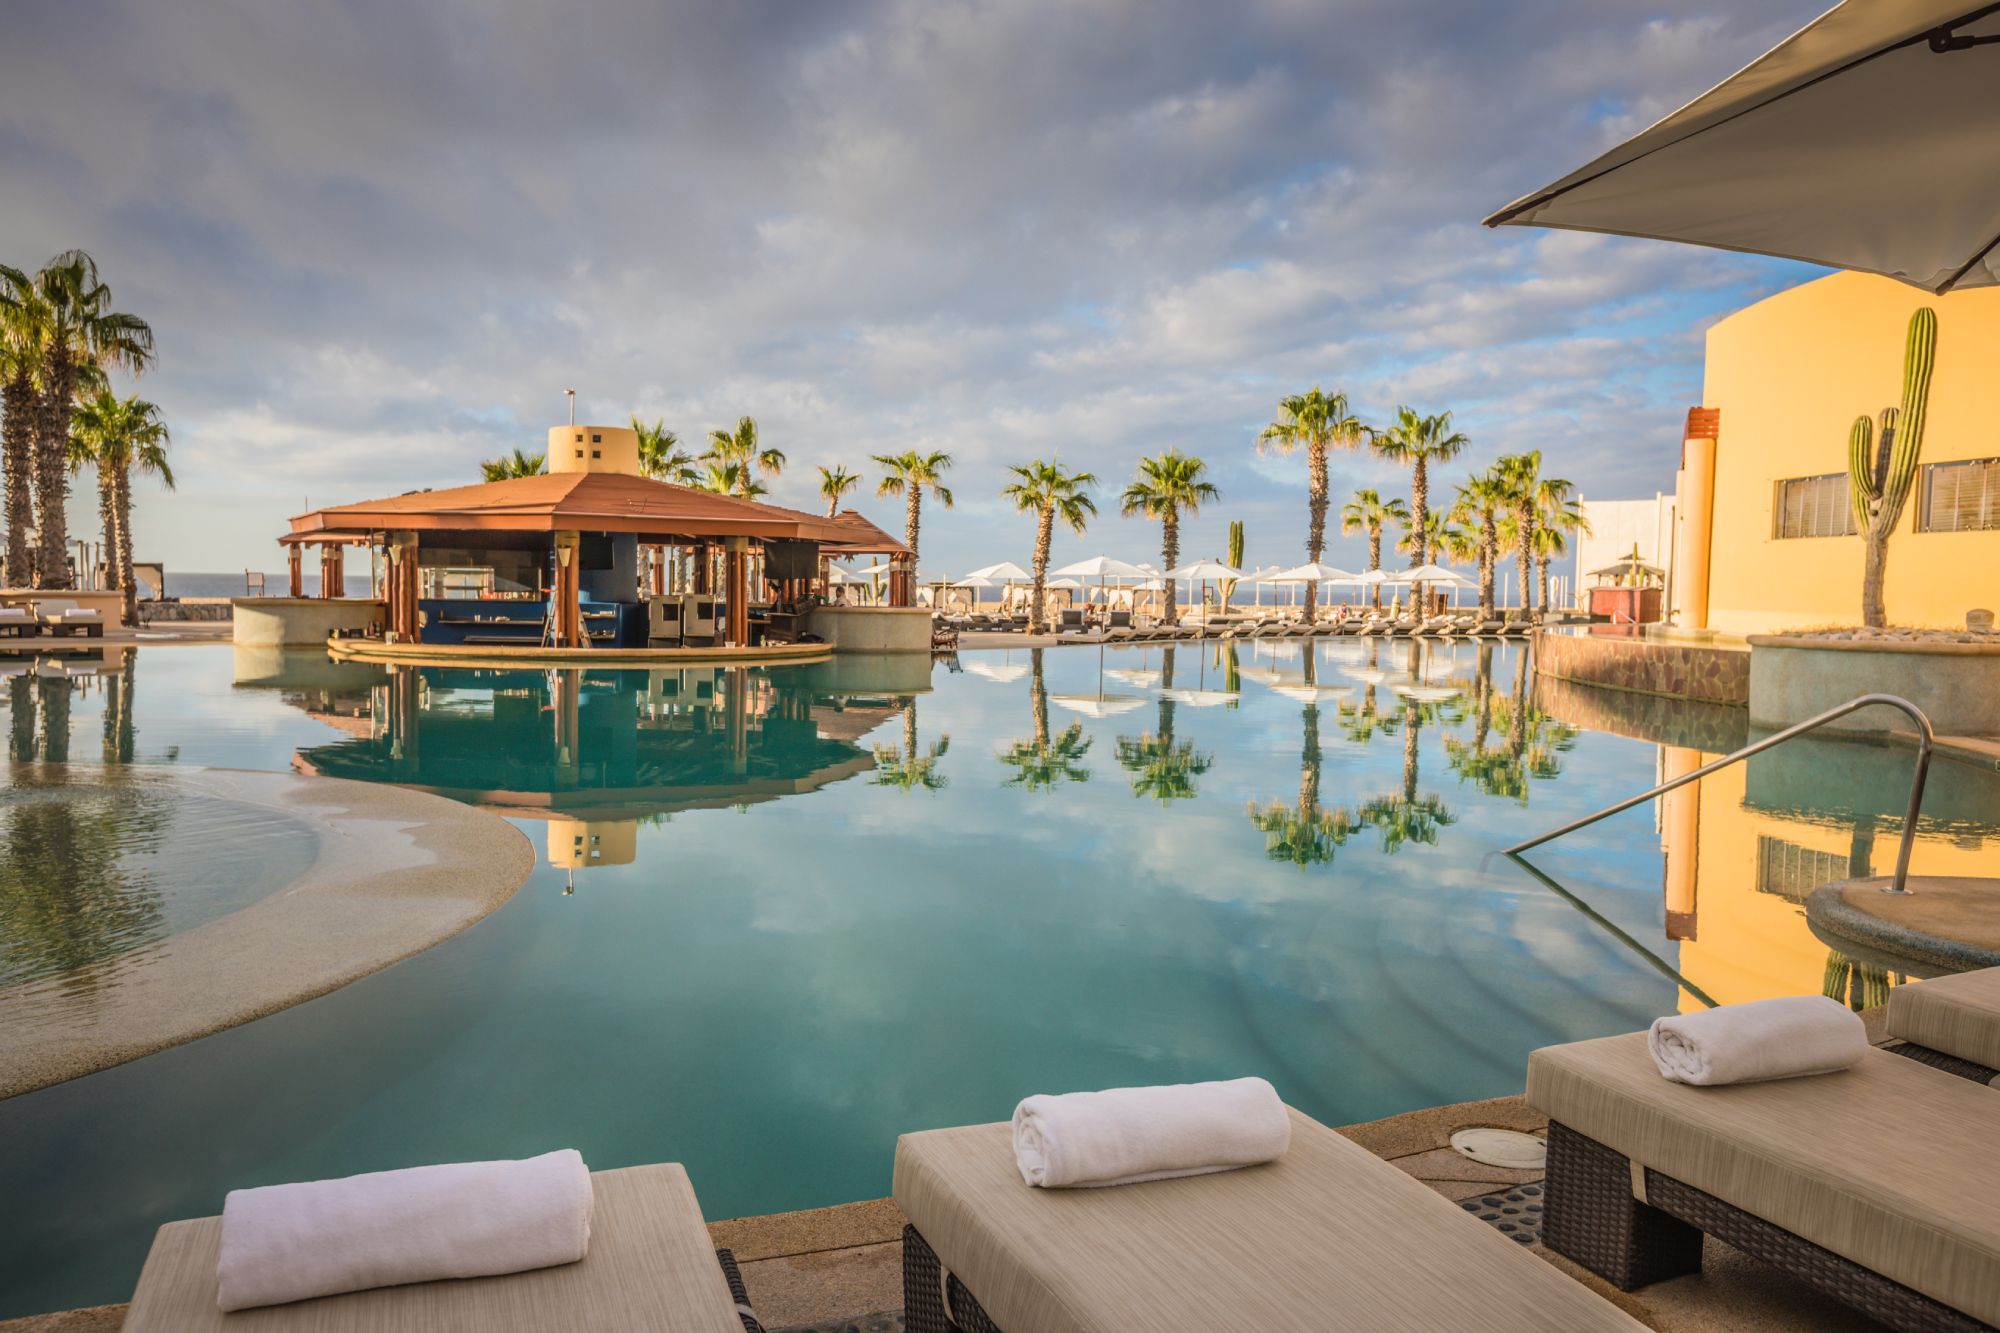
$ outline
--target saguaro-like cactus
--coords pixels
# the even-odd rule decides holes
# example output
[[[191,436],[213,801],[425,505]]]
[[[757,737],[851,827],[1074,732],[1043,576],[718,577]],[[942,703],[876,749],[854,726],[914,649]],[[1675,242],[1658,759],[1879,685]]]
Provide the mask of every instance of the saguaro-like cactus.
[[[1862,602],[1863,625],[1873,628],[1885,628],[1884,583],[1888,542],[1904,510],[1917,475],[1936,348],[1937,321],[1935,311],[1927,307],[1914,311],[1907,330],[1901,408],[1883,409],[1878,442],[1870,419],[1865,414],[1855,419],[1849,436],[1849,472],[1857,525],[1866,544]]]
[[[1244,554],[1244,526],[1242,520],[1232,520],[1228,526],[1225,563],[1234,568],[1241,568]],[[1222,580],[1222,604],[1226,611],[1237,580]]]

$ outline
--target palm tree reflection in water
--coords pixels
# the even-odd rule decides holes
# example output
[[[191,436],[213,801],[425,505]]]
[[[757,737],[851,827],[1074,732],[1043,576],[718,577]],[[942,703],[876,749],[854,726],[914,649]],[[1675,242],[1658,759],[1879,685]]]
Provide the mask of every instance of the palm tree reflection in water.
[[[950,746],[950,735],[942,734],[925,752],[919,753],[917,702],[914,696],[903,703],[902,716],[903,741],[900,750],[893,746],[875,746],[874,751],[876,770],[872,785],[895,787],[905,792],[920,790],[934,792],[948,786],[948,779],[939,769],[939,762]]]
[[[1175,739],[1175,701],[1163,694],[1158,700],[1156,726],[1152,733],[1117,739],[1117,760],[1132,776],[1132,792],[1135,797],[1156,799],[1163,806],[1173,801],[1193,798],[1197,794],[1194,779],[1208,772],[1213,763],[1213,755],[1196,752],[1192,743]],[[1162,648],[1161,686],[1164,691],[1174,688],[1175,648]],[[1230,645],[1232,665],[1235,645]]]
[[[1031,702],[1034,732],[1031,740],[1017,741],[997,756],[1002,763],[1015,770],[1006,785],[1035,790],[1050,790],[1066,781],[1083,782],[1089,779],[1089,769],[1084,761],[1093,740],[1084,734],[1081,722],[1073,722],[1058,735],[1051,736],[1048,715],[1048,700],[1042,649],[1032,649]]]

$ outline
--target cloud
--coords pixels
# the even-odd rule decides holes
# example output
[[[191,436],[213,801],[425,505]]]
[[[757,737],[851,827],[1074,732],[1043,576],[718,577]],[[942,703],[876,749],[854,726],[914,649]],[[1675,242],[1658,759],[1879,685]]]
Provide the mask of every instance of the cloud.
[[[1006,464],[1053,452],[1118,486],[1141,454],[1170,445],[1206,455],[1226,497],[1187,528],[1188,550],[1217,550],[1228,518],[1247,518],[1267,560],[1303,549],[1303,460],[1256,457],[1251,444],[1281,394],[1321,382],[1377,416],[1405,401],[1454,413],[1476,442],[1469,463],[1534,442],[1590,494],[1647,493],[1668,483],[1679,414],[1699,396],[1700,329],[1805,270],[1664,245],[1478,227],[1477,219],[1697,94],[1811,16],[1790,6],[1553,2],[1530,10],[1202,3],[732,5],[694,9],[605,0],[558,11],[524,3],[270,8],[246,0],[106,1],[15,14],[0,59],[0,259],[27,265],[72,244],[95,252],[120,303],[154,322],[162,363],[144,384],[174,425],[180,493],[141,501],[140,547],[180,569],[275,565],[275,538],[304,483],[318,502],[465,481],[479,458],[538,441],[574,385],[586,417],[662,416],[690,442],[747,411],[792,461],[775,498],[811,504],[813,467],[914,446],[954,453],[958,512],[925,522],[925,567],[948,570],[1024,552],[1027,525],[994,498]],[[1108,504],[1082,548],[1150,554],[1158,534]],[[1346,456],[1334,483],[1398,486],[1394,468]]]

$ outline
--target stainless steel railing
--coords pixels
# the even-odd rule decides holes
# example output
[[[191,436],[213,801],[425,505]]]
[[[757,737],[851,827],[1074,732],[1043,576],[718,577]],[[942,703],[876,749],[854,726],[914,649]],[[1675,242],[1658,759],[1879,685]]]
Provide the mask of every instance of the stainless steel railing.
[[[1898,709],[1914,722],[1918,735],[1918,751],[1894,875],[1882,892],[1901,894],[1913,892],[1907,886],[1908,868],[1934,741],[1934,731],[1928,717],[1910,701],[1894,695],[1871,692],[1784,729],[1695,770],[1622,801],[1505,849],[1505,855],[1513,856],[1587,826],[1816,729],[1832,721],[1866,707],[1886,706]]]

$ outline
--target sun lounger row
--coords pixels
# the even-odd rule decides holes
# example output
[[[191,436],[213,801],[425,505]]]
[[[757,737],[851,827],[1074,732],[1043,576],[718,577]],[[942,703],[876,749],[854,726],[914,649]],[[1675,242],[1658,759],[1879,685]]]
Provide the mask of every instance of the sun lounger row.
[[[0,605],[0,636],[31,638],[45,632],[55,636],[70,635],[102,637],[104,620],[98,610],[80,607],[73,599],[38,598],[31,609],[18,605]]]
[[[1026,1099],[1012,1122],[906,1133],[896,1145],[892,1192],[904,1215],[904,1316],[909,1333],[1099,1333],[1117,1329],[1629,1330],[1643,1327],[1622,1310],[1388,1162],[1283,1103],[1263,1079]],[[1972,1330],[2000,1325],[2000,1090],[1978,1079],[2000,1061],[2000,968],[1895,990],[1886,1020],[1894,1045],[1871,1048],[1858,1016],[1817,996],[1663,1018],[1653,1030],[1541,1049],[1528,1062],[1528,1101],[1550,1117],[1542,1242],[1625,1290],[1699,1270],[1705,1232],[1900,1329]],[[223,1315],[224,1218],[169,1224],[158,1233],[124,1326],[131,1333],[159,1330],[550,1329],[760,1330],[729,1252],[712,1249],[686,1172],[670,1163],[592,1174],[585,1257],[550,1268],[332,1294]],[[261,1249],[284,1256],[284,1231]]]

